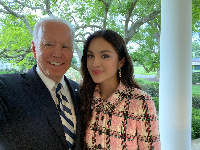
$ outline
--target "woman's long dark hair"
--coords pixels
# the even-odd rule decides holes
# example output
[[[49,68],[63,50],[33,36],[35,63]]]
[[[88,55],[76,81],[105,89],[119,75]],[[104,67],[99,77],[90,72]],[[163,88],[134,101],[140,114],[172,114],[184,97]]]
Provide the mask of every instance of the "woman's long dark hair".
[[[125,58],[125,60],[124,64],[121,68],[121,76],[120,80],[125,86],[130,87],[140,88],[133,78],[133,73],[134,73],[132,60],[131,59],[129,55],[127,50],[126,45],[122,37],[117,33],[111,30],[103,30],[95,32],[89,36],[85,42],[83,51],[83,55],[81,61],[81,69],[83,80],[83,82],[80,88],[80,95],[82,103],[81,113],[82,117],[82,122],[83,128],[82,133],[82,137],[85,137],[86,128],[87,128],[92,116],[91,103],[92,103],[93,95],[94,90],[96,85],[93,81],[92,78],[89,73],[87,67],[87,52],[89,45],[94,38],[102,38],[111,44],[116,51],[118,55],[119,61]],[[118,77],[119,79],[119,74]]]

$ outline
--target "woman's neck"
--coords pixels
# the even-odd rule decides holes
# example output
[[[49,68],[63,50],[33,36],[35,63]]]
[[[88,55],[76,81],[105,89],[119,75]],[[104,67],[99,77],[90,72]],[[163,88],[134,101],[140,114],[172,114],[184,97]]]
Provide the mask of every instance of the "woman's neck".
[[[116,80],[113,82],[114,81],[110,82],[106,82],[100,83],[101,98],[104,100],[107,100],[116,90],[119,84],[119,82],[120,81]]]

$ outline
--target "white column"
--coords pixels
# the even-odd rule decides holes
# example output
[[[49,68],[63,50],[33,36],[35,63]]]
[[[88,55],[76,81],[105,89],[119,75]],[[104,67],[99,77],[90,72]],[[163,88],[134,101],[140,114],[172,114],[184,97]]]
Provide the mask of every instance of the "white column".
[[[161,140],[161,144],[162,150],[191,150],[191,124],[192,102],[192,0],[161,0],[161,36],[160,65],[160,69],[159,106],[159,121]]]

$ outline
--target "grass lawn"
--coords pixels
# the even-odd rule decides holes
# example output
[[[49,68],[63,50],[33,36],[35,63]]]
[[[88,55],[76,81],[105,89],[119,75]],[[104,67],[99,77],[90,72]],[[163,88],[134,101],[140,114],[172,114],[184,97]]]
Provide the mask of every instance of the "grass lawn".
[[[156,75],[157,73],[158,72],[154,72],[152,71],[148,73],[145,71],[144,67],[140,66],[134,66],[134,74],[148,75]]]
[[[7,72],[4,71],[0,72],[0,74],[7,74],[5,73]]]
[[[153,81],[146,80],[146,78],[135,78],[136,82],[141,83],[141,82],[147,84],[149,84],[153,82]]]
[[[192,94],[199,95],[200,95],[200,85],[192,85]]]

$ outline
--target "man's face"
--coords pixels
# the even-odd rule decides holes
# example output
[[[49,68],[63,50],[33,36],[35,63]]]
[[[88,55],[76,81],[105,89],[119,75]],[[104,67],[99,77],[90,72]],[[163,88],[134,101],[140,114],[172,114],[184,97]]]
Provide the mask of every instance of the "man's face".
[[[33,54],[35,59],[37,59],[37,64],[40,70],[49,78],[55,81],[55,82],[59,82],[63,76],[69,68],[70,67],[73,55],[73,46],[71,38],[71,31],[69,27],[62,23],[52,22],[45,22],[39,27],[38,32],[38,36],[37,41],[36,43],[32,42],[32,48]]]

